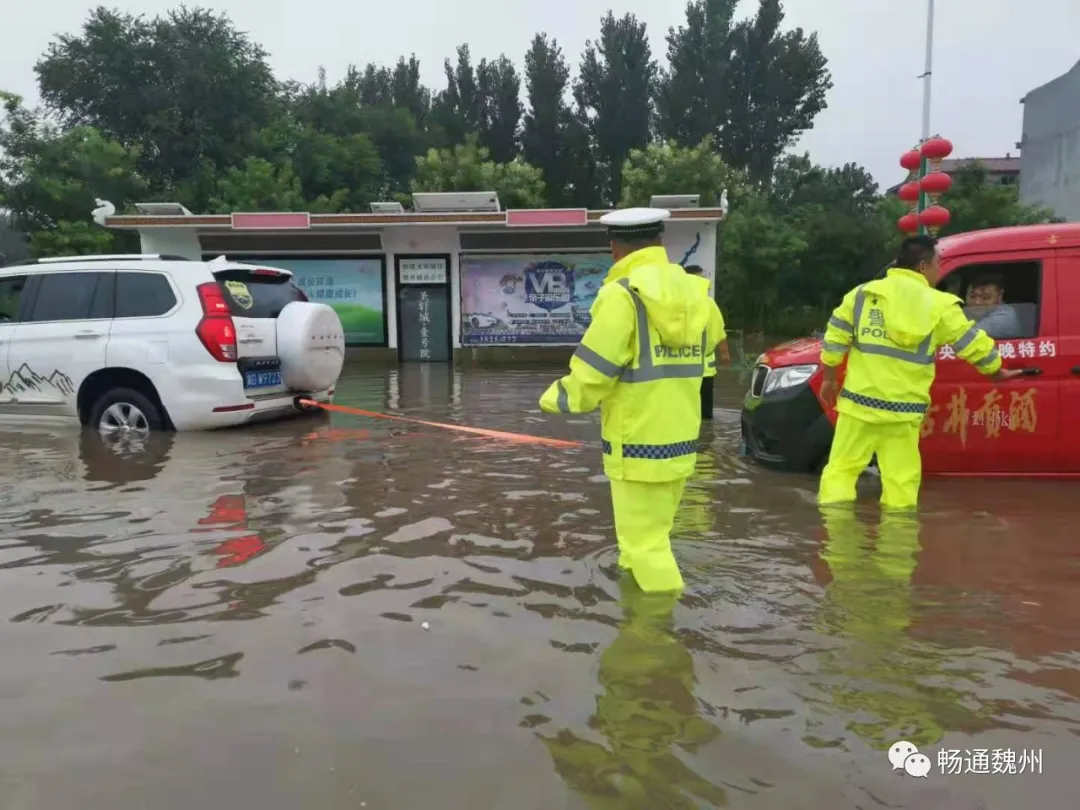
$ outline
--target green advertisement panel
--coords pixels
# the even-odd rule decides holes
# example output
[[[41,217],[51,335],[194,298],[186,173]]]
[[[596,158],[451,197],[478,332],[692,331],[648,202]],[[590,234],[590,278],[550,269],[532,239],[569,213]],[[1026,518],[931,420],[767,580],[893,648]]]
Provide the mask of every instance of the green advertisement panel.
[[[257,263],[292,271],[296,285],[304,291],[312,302],[324,303],[335,309],[342,323],[347,345],[383,345],[386,341],[386,324],[383,263],[380,258],[319,258],[313,259],[267,258],[259,257]]]

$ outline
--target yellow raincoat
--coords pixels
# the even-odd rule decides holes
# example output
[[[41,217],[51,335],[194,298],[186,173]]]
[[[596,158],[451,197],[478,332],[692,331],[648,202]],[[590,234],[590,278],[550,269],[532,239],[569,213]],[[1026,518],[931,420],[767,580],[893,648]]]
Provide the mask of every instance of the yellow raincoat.
[[[836,367],[848,356],[847,376],[836,407],[839,417],[828,463],[822,475],[818,499],[820,503],[855,501],[857,478],[876,453],[882,475],[882,505],[895,508],[915,507],[921,482],[920,427],[930,402],[930,389],[934,380],[936,352],[942,344],[952,344],[957,356],[987,375],[996,373],[1002,365],[993,340],[964,315],[958,297],[933,289],[921,274],[908,269],[890,268],[886,277],[863,284],[847,294],[828,322],[820,358],[823,365]]]
[[[715,348],[712,352],[707,355],[706,359],[705,378],[712,378],[716,376],[717,370],[717,360]],[[710,284],[708,279],[701,276],[690,276],[698,285],[700,289],[700,293],[709,301],[714,301],[710,292]],[[721,313],[717,307],[717,314],[719,318],[717,325],[718,333],[716,341],[717,345],[727,339],[726,327]]]
[[[723,333],[723,322],[715,302],[701,295],[699,281],[668,260],[664,247],[649,247],[632,253],[611,267],[591,311],[591,324],[570,361],[570,373],[551,385],[540,399],[540,406],[547,413],[588,413],[600,405],[604,472],[610,480],[621,567],[631,570],[644,591],[682,590],[683,581],[671,550],[669,535],[686,480],[694,472],[701,419],[700,388],[708,355],[713,353]]]

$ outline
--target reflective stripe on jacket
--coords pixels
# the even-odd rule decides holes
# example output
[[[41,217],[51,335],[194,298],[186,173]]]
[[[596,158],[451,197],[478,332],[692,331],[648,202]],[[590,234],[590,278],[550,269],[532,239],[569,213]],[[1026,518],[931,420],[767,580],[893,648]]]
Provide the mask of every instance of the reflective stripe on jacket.
[[[604,469],[609,478],[661,482],[689,477],[694,469],[700,424],[700,382],[705,373],[706,356],[715,349],[723,326],[719,311],[711,299],[701,296],[696,283],[677,265],[671,264],[663,247],[651,247],[632,253],[611,268],[593,306],[591,324],[570,361],[570,373],[552,385],[539,401],[545,412],[586,413],[601,405]]]
[[[714,346],[713,351],[709,352],[706,359],[705,376],[710,377],[716,376],[717,370],[717,363],[716,350]],[[710,292],[710,284],[708,279],[701,276],[689,276],[697,282],[704,297],[710,301],[714,301]],[[717,315],[719,315],[718,330],[718,334],[716,340],[717,346],[727,338],[726,329],[722,314],[717,306]]]
[[[994,341],[964,314],[958,297],[931,288],[922,275],[909,269],[891,268],[885,278],[863,284],[848,293],[829,319],[823,342],[821,362],[828,366],[838,366],[848,354],[848,369],[836,410],[872,422],[921,420],[930,402],[930,389],[936,373],[935,360],[939,346],[951,343],[957,355],[984,374],[994,374],[1002,367]]]

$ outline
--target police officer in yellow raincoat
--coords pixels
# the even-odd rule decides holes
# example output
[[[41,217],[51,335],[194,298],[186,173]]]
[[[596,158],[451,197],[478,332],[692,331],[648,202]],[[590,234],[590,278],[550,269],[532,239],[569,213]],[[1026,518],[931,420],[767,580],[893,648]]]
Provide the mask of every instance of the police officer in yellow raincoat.
[[[610,480],[620,567],[631,571],[639,586],[646,592],[681,591],[684,582],[671,549],[670,534],[686,481],[694,472],[701,420],[700,387],[708,359],[724,335],[722,319],[714,301],[701,294],[699,281],[670,261],[660,239],[669,211],[655,209],[630,209],[606,214],[600,221],[609,227],[614,261],[591,310],[591,323],[570,362],[570,373],[551,385],[540,399],[540,407],[547,413],[587,413],[601,405],[604,472]]]
[[[707,359],[706,372],[701,387],[701,398],[702,418],[711,420],[713,416],[714,404],[714,388],[717,369],[717,353],[726,365],[730,365],[730,355],[726,340],[726,332],[721,318],[721,335],[717,351]],[[703,295],[711,299],[709,280],[704,276],[704,269],[699,265],[687,265],[684,270],[687,274],[695,277]]]
[[[935,239],[924,235],[904,240],[896,264],[885,275],[849,291],[828,322],[820,358],[826,372],[821,391],[822,399],[836,407],[838,419],[829,459],[821,477],[818,503],[855,501],[857,479],[876,453],[881,474],[883,507],[903,509],[916,507],[921,481],[920,428],[930,400],[938,346],[951,343],[958,356],[989,377],[1005,380],[1023,373],[1019,370],[1004,371],[993,340],[964,315],[960,298],[934,289],[940,273]],[[836,369],[847,354],[849,363],[843,389],[838,391]]]

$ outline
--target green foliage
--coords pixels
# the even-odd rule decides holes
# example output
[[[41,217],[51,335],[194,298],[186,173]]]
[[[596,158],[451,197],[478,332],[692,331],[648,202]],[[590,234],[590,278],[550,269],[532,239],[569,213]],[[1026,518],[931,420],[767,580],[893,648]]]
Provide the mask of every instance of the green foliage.
[[[230,167],[218,181],[215,196],[210,199],[210,209],[212,213],[272,211],[305,211],[305,201],[300,181],[291,167],[274,165],[262,158],[250,157],[240,167]]]
[[[250,135],[260,126],[270,122],[277,108],[277,85],[262,49],[237,30],[226,16],[209,10],[181,7],[153,20],[99,7],[92,12],[78,35],[60,35],[35,67],[43,101],[64,125],[89,125],[125,145],[139,149],[143,174],[158,182],[183,180],[205,159],[219,169],[238,163],[247,155]]]
[[[31,234],[30,251],[35,258],[68,255],[100,255],[113,253],[116,234],[87,221],[59,221],[52,228],[37,231]]]
[[[470,191],[496,191],[504,208],[533,208],[543,206],[544,185],[541,171],[520,160],[502,164],[493,162],[487,149],[479,145],[476,134],[467,136],[465,142],[451,149],[431,150],[423,157],[417,159],[417,171],[412,183],[412,191],[427,192]]]
[[[48,123],[41,114],[26,109],[16,95],[0,93],[4,116],[0,124],[0,206],[10,211],[11,225],[28,234],[58,226],[61,222],[89,221],[97,197],[111,200],[120,210],[127,204],[145,196],[149,187],[136,170],[140,155],[137,149],[125,147],[89,126],[77,126],[64,131]]]
[[[574,96],[583,115],[583,121],[595,148],[598,162],[605,170],[605,201],[611,205],[622,197],[621,169],[630,151],[647,147],[651,133],[652,103],[659,75],[657,65],[652,56],[645,25],[630,13],[617,20],[610,11],[602,21],[600,37],[596,43],[587,42],[581,62],[578,80],[574,87]]]
[[[21,261],[29,257],[29,248],[25,234],[13,227],[8,216],[0,212],[0,266]]]
[[[800,259],[808,244],[803,235],[786,219],[773,213],[765,197],[747,197],[740,206],[733,208],[721,232],[718,251],[717,290],[722,307],[734,325],[765,331],[774,331],[794,314],[802,313],[807,307],[783,294],[787,285],[800,276]]]
[[[1046,209],[1019,203],[1019,190],[1017,185],[990,184],[987,168],[978,162],[963,167],[952,174],[953,184],[948,193],[941,198],[940,203],[948,208],[952,216],[949,225],[941,231],[942,235],[1013,225],[1023,225],[1053,222],[1053,213]]]
[[[723,190],[742,192],[745,182],[743,177],[729,167],[715,149],[711,136],[706,136],[697,146],[690,148],[680,147],[670,142],[653,142],[643,149],[631,151],[622,169],[623,188],[620,206],[647,206],[651,196],[659,194],[676,194],[691,191],[700,195],[700,205],[705,206],[718,206]]]

